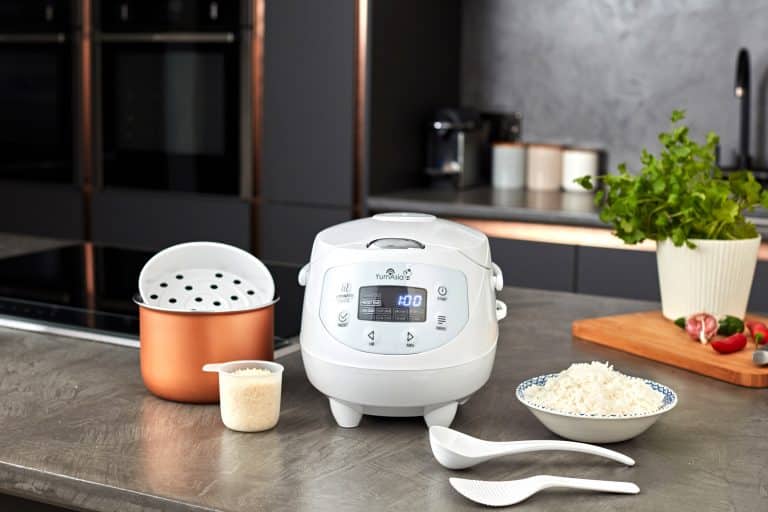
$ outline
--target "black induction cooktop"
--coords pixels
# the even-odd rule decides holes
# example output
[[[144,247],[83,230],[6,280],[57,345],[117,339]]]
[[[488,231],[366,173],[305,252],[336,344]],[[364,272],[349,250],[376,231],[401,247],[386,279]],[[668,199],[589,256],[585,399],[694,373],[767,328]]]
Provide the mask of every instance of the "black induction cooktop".
[[[0,259],[0,326],[58,334],[138,347],[139,323],[137,306],[132,300],[137,292],[139,272],[155,252],[81,243]],[[279,330],[280,320],[279,315],[276,322],[275,350],[288,345],[294,332]],[[282,314],[293,314],[289,308]]]
[[[131,299],[136,292],[139,271],[153,253],[144,251],[86,244],[77,244],[53,249],[0,259],[0,323],[23,328],[23,324],[39,326],[39,330],[61,331],[72,330],[85,333],[136,340],[138,336],[138,309]]]

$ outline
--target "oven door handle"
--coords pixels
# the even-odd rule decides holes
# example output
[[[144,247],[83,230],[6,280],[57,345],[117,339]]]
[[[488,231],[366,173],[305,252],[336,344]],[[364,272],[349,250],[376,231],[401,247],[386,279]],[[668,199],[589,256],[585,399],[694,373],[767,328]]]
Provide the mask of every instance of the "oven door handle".
[[[99,41],[107,43],[233,43],[236,39],[235,34],[231,32],[217,33],[191,33],[179,32],[177,33],[99,33],[96,37]]]
[[[0,44],[8,43],[13,44],[21,43],[40,44],[47,44],[54,43],[61,44],[67,42],[67,35],[64,33],[41,33],[39,34],[0,34]]]

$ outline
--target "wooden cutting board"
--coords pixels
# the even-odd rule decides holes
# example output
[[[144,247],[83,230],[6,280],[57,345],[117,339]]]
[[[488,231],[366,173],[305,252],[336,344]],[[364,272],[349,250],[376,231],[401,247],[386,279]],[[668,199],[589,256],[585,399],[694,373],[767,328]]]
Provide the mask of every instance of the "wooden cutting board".
[[[750,337],[746,347],[740,352],[729,354],[718,354],[713,348],[690,339],[686,332],[678,327],[671,321],[664,318],[660,311],[645,312],[576,320],[571,327],[574,337],[619,350],[742,386],[758,388],[768,387],[768,366],[758,367],[752,363],[753,343]],[[765,317],[750,315],[747,319],[768,322]]]

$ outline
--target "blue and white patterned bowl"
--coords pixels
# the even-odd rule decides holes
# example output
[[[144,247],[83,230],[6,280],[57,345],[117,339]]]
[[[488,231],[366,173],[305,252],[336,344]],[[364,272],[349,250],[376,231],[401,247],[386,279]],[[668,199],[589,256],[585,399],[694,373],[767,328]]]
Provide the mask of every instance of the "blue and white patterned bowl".
[[[529,409],[534,416],[552,432],[562,437],[576,441],[592,443],[610,443],[624,441],[635,437],[643,433],[663,415],[675,407],[678,401],[676,393],[666,386],[650,380],[645,380],[646,384],[653,389],[662,393],[664,397],[662,405],[656,412],[628,415],[596,415],[571,413],[559,411],[530,402],[524,396],[525,391],[532,386],[543,386],[549,378],[554,378],[558,374],[548,374],[526,380],[519,385],[516,390],[516,398]]]

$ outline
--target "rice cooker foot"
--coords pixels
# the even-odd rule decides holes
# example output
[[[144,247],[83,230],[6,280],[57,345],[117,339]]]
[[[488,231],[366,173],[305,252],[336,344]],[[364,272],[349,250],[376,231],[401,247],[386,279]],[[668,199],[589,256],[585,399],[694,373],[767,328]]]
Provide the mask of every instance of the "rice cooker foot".
[[[334,418],[339,426],[345,428],[354,428],[359,425],[363,415],[362,410],[362,406],[354,404],[345,403],[329,397],[330,408]]]
[[[458,408],[458,402],[453,401],[446,404],[441,404],[424,407],[424,419],[428,427],[435,426],[439,426],[450,427],[450,426],[454,419]]]

